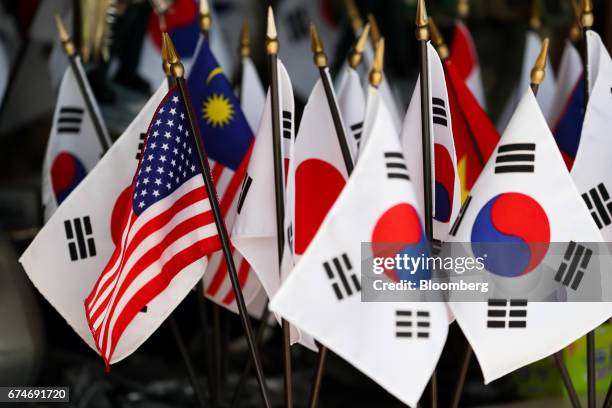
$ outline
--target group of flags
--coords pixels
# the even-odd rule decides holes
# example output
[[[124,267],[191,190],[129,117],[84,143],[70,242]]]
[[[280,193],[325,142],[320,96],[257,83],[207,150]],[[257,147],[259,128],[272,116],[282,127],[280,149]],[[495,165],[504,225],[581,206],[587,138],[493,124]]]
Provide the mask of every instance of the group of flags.
[[[610,121],[612,61],[596,32],[587,31],[591,99],[583,118],[584,84],[581,59],[573,44],[567,42],[557,82],[549,66],[537,97],[529,87],[529,72],[542,43],[537,33],[527,32],[522,78],[508,103],[508,118],[501,137],[487,114],[476,48],[464,23],[456,21],[450,55],[441,58],[431,44],[427,44],[427,95],[422,95],[419,78],[403,121],[386,76],[378,87],[367,83],[367,73],[382,42],[366,43],[361,64],[345,64],[337,79],[337,93],[324,87],[332,81],[328,69],[308,68],[314,83],[298,126],[290,70],[278,59],[278,106],[273,107],[272,88],[266,94],[248,54],[243,55],[238,97],[216,59],[207,36],[201,34],[186,77],[192,105],[183,99],[178,89],[164,80],[129,126],[105,153],[92,123],[92,112],[71,64],[62,80],[43,169],[43,197],[47,222],[20,260],[31,281],[87,344],[101,355],[108,366],[132,354],[161,324],[199,281],[205,297],[237,313],[236,303],[210,202],[217,199],[225,225],[231,233],[232,254],[248,311],[258,316],[266,297],[273,313],[291,323],[291,341],[317,351],[317,342],[334,351],[409,406],[416,406],[441,354],[451,321],[456,320],[474,349],[487,382],[560,350],[612,316],[612,310],[607,303],[535,303],[525,300],[531,272],[547,255],[529,248],[529,243],[563,242],[582,254],[591,249],[580,246],[612,239],[612,176],[607,168],[612,156],[606,133]],[[527,264],[497,266],[494,259],[487,264],[488,273],[523,284],[522,291],[501,293],[485,302],[361,302],[362,242],[371,242],[374,256],[382,243],[403,243],[401,251],[426,250],[428,243],[424,219],[426,170],[432,174],[433,239],[442,242],[522,242],[527,244]],[[273,162],[273,126],[277,120],[281,130],[283,237],[278,237],[278,195]],[[612,277],[583,260],[583,287],[596,280],[606,291],[612,291]],[[208,195],[195,138],[201,138],[208,154],[216,198]],[[286,52],[303,52],[304,36],[297,21],[285,40],[297,44]],[[424,165],[422,131],[425,126],[431,130],[431,163]],[[330,104],[339,107],[343,131],[340,135]],[[421,110],[423,97],[430,101],[431,111],[425,124]],[[400,271],[389,269],[385,275],[396,281],[403,279]],[[350,148],[350,167],[342,150],[341,136]],[[292,14],[293,2],[286,2],[282,12]],[[196,117],[195,136],[188,115]]]

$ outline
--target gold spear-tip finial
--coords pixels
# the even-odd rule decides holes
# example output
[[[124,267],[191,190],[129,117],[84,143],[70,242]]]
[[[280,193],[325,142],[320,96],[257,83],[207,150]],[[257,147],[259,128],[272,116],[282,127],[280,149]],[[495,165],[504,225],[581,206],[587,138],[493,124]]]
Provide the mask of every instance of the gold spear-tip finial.
[[[376,45],[382,36],[376,19],[374,15],[370,12],[367,17],[368,21],[368,23],[370,26],[370,36],[373,48],[377,46]]]
[[[162,43],[166,50],[165,55],[165,60],[169,65],[169,71],[172,76],[176,78],[180,78],[184,76],[184,69],[183,65],[180,60],[172,41],[169,35],[165,31],[162,34]]]
[[[55,14],[55,19],[58,32],[61,41],[66,54],[71,57],[75,55],[76,51],[75,45],[67,31],[59,14]]]
[[[369,76],[369,81],[372,86],[376,88],[379,86],[382,81],[383,77],[384,51],[384,38],[381,37],[377,43],[376,42],[374,60],[372,66]]]
[[[574,19],[573,17],[572,23],[569,29],[568,36],[570,40],[574,43],[580,42],[582,31],[581,33],[580,19],[581,13],[580,6],[576,0],[570,0],[572,8],[574,15],[573,13]]]
[[[370,26],[368,22],[364,27],[359,36],[354,46],[349,55],[348,61],[351,68],[355,68],[361,63],[363,59],[363,55],[369,34],[370,30]]]
[[[594,22],[593,8],[593,4],[592,0],[582,0],[580,22],[583,28],[588,30],[593,26]]]
[[[461,19],[465,19],[469,16],[470,10],[470,5],[469,0],[458,0],[457,3],[457,14]]]
[[[208,0],[200,0],[199,20],[200,26],[201,31],[205,34],[209,32],[211,27],[212,21],[209,7]]]
[[[361,31],[363,27],[363,21],[361,17],[360,13],[354,1],[355,0],[345,0],[344,2],[347,14],[351,23],[353,30],[357,32]]]
[[[549,39],[545,38],[543,41],[541,50],[537,58],[534,66],[531,72],[531,83],[535,85],[539,85],[543,82],[545,75],[545,68],[547,60],[549,44]]]
[[[248,16],[245,16],[243,22],[240,35],[240,55],[242,58],[249,57],[251,53],[250,44],[251,46],[250,31],[250,27],[249,23]]]
[[[279,45],[277,32],[275,23],[273,10],[271,6],[269,6],[268,9],[267,23],[266,36],[266,51],[268,55],[274,55],[278,54],[279,50]]]
[[[530,14],[529,25],[532,30],[540,30],[542,26],[541,17],[541,4],[540,0],[532,0]]]
[[[417,40],[421,41],[425,41],[429,40],[428,18],[425,4],[425,0],[418,0],[417,4],[416,17],[416,36]]]
[[[171,76],[171,63],[169,62],[167,46],[167,41],[165,41],[164,34],[166,33],[162,33],[162,43],[161,47],[162,65],[163,70],[166,76]]]
[[[431,41],[438,53],[441,59],[444,60],[449,57],[449,49],[436,23],[435,22],[433,17],[429,17],[429,29],[431,37]]]
[[[310,25],[310,29],[311,47],[313,54],[313,60],[316,66],[323,67],[327,66],[328,61],[321,41],[315,26],[311,21]]]

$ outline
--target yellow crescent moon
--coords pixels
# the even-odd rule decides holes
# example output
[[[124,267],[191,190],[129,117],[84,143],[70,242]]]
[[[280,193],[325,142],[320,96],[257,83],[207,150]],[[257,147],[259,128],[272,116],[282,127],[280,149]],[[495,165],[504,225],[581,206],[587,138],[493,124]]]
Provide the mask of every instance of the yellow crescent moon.
[[[211,71],[208,76],[206,81],[207,85],[208,85],[213,78],[218,75],[223,73],[223,69],[221,67],[217,67]]]

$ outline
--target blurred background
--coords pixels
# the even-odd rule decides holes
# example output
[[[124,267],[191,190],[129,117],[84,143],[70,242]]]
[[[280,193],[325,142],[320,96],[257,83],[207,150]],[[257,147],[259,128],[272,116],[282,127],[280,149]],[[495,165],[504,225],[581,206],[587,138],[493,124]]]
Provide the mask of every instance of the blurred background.
[[[71,407],[195,407],[194,395],[169,327],[163,325],[137,352],[105,374],[103,362],[78,337],[29,282],[17,260],[42,225],[40,187],[42,162],[54,112],[58,84],[68,63],[60,45],[53,20],[55,12],[63,17],[84,59],[88,77],[113,139],[121,134],[163,78],[159,56],[160,36],[159,20],[152,7],[168,6],[165,22],[181,56],[188,61],[195,48],[198,35],[198,7],[195,0],[156,1],[132,0],[5,0],[0,2],[0,223],[0,385],[54,385],[71,387]],[[488,111],[494,121],[498,117],[518,78],[531,7],[531,0],[472,0],[467,24],[474,37],[480,59]],[[317,24],[335,73],[340,69],[354,38],[343,0],[280,0],[271,2],[277,12],[282,57],[293,81],[299,111],[319,74],[312,63],[308,39],[308,25],[311,20]],[[175,314],[200,381],[208,393],[211,358],[215,358],[221,375],[217,385],[223,406],[230,406],[235,387],[248,357],[239,319],[227,311],[218,316],[222,335],[215,349],[211,329],[203,329],[197,310],[196,292],[189,295]],[[484,387],[477,361],[472,360],[461,406],[563,406],[563,386],[552,361],[547,358]],[[417,50],[414,35],[415,0],[356,0],[362,17],[372,12],[386,41],[386,75],[404,111],[414,88],[417,66]],[[263,44],[266,0],[212,0],[214,32],[218,44],[214,49],[229,78],[237,80],[240,67],[239,36],[243,18],[248,15],[251,27],[252,55],[262,80],[266,85],[266,68]],[[393,397],[339,358],[331,356],[323,382],[320,406],[388,407],[401,406]],[[551,37],[551,61],[556,69],[574,16],[570,0],[542,0],[542,34]],[[438,368],[440,406],[448,405],[465,349],[465,339],[454,323]],[[275,405],[282,404],[282,379],[280,330],[272,327],[266,332],[262,355]],[[316,356],[298,345],[293,348],[296,406],[306,406]],[[612,326],[608,323],[596,330],[598,392],[604,393],[612,379]],[[584,340],[565,349],[566,362],[578,391],[584,394],[586,383]],[[428,0],[427,8],[449,40],[456,14],[456,0]],[[612,45],[612,0],[596,0],[594,29],[599,32],[609,50]],[[251,377],[242,395],[240,407],[258,406],[259,400],[255,379]],[[426,392],[422,405],[428,405]]]

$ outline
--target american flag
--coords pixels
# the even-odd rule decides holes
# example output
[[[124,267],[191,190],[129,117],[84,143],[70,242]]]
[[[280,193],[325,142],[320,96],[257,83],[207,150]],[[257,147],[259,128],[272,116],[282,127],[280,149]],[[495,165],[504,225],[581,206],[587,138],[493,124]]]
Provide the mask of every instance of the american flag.
[[[148,130],[139,165],[131,187],[131,198],[123,219],[119,243],[85,303],[87,319],[99,352],[108,364],[123,333],[140,311],[159,295],[189,266],[221,248],[196,151],[189,128],[185,107],[174,87],[165,97],[155,114]],[[202,263],[197,266],[204,272],[206,263]]]
[[[206,40],[201,40],[188,77],[188,87],[197,113],[199,127],[209,158],[213,180],[219,197],[220,205],[227,228],[231,230],[236,214],[241,185],[244,181],[254,139],[254,135],[248,124],[230,84],[214,56]],[[220,252],[211,256],[204,279],[205,295],[217,303],[236,311],[235,296],[228,273],[226,264]],[[261,287],[249,264],[237,251],[233,249],[233,256],[243,294],[247,305],[254,299]]]

